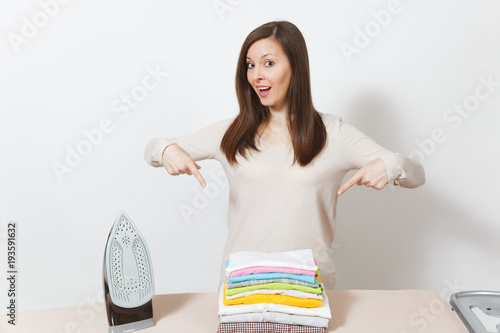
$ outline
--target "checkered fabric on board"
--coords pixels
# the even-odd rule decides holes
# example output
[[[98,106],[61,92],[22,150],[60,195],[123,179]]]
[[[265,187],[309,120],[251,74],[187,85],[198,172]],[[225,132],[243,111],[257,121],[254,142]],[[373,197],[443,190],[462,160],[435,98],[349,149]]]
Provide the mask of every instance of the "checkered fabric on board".
[[[299,325],[293,325],[276,323],[260,322],[243,322],[241,323],[219,323],[219,325],[217,333],[326,333],[326,328],[309,326]]]

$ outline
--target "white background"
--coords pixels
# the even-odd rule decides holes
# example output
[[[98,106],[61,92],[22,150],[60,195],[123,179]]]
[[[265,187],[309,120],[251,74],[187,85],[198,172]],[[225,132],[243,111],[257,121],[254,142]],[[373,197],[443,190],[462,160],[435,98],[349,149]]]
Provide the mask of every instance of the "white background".
[[[222,169],[216,160],[198,162],[212,192],[203,191],[195,179],[185,175],[172,178],[164,169],[153,169],[143,159],[144,146],[153,137],[178,137],[235,114],[239,111],[234,90],[235,65],[241,45],[248,32],[270,20],[289,20],[300,28],[309,47],[314,105],[321,112],[337,114],[391,150],[421,158],[428,182],[416,191],[390,187],[381,191],[354,186],[339,199],[334,259],[338,270],[338,289],[429,289],[446,296],[458,290],[485,289],[500,290],[500,231],[498,201],[500,194],[500,131],[500,85],[479,88],[482,94],[488,94],[475,109],[452,121],[443,118],[455,104],[472,103],[481,77],[500,83],[500,3],[496,1],[402,1],[383,27],[372,14],[389,8],[391,1],[228,1],[86,1],[74,0],[51,8],[52,16],[43,13],[42,4],[50,1],[3,0],[0,6],[1,91],[0,106],[0,174],[1,268],[6,273],[6,234],[8,221],[18,221],[18,311],[76,305],[102,299],[102,262],[107,236],[120,208],[127,212],[145,237],[152,257],[157,294],[217,291],[221,255],[226,235],[227,185],[216,180]],[[102,136],[78,164],[58,179],[53,163],[65,164],[69,149],[76,149],[87,140],[82,132],[95,130],[105,118],[112,129]],[[169,73],[132,108],[121,101],[122,95],[138,94],[149,69]],[[0,304],[7,304],[7,282],[0,278]],[[340,46],[358,47],[358,51],[347,57]],[[359,31],[367,29],[371,35],[363,46]],[[199,215],[182,216],[181,209],[194,208]],[[430,143],[432,131],[440,131],[439,142]],[[24,27],[37,21],[37,32]]]

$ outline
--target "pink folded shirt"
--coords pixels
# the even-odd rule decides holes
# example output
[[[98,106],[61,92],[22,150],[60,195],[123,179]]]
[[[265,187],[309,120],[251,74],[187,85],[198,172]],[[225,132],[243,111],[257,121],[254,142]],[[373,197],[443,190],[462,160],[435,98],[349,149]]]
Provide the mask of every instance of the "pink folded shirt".
[[[261,273],[275,273],[273,272],[297,274],[312,276],[317,276],[317,271],[286,267],[276,267],[258,266],[254,266],[233,271],[230,273],[230,277],[235,277]]]

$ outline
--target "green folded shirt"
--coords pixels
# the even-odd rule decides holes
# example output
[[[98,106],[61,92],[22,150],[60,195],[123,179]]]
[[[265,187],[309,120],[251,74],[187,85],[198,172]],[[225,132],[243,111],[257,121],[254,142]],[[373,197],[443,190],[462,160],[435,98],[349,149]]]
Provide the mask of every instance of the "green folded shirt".
[[[318,294],[323,294],[323,287],[308,287],[296,284],[275,282],[270,282],[272,283],[267,283],[235,288],[226,288],[226,295],[231,296],[239,293],[256,290],[261,289],[273,289],[298,290],[311,293]]]

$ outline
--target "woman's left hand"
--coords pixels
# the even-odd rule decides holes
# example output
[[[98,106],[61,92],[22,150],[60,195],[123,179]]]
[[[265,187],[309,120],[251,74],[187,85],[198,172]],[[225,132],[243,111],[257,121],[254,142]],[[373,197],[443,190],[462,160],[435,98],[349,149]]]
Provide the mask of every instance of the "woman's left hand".
[[[338,192],[339,197],[341,195],[348,189],[355,184],[360,185],[364,185],[379,190],[383,189],[388,183],[387,173],[386,168],[383,162],[380,158],[377,158],[359,170],[348,180],[341,186]]]

